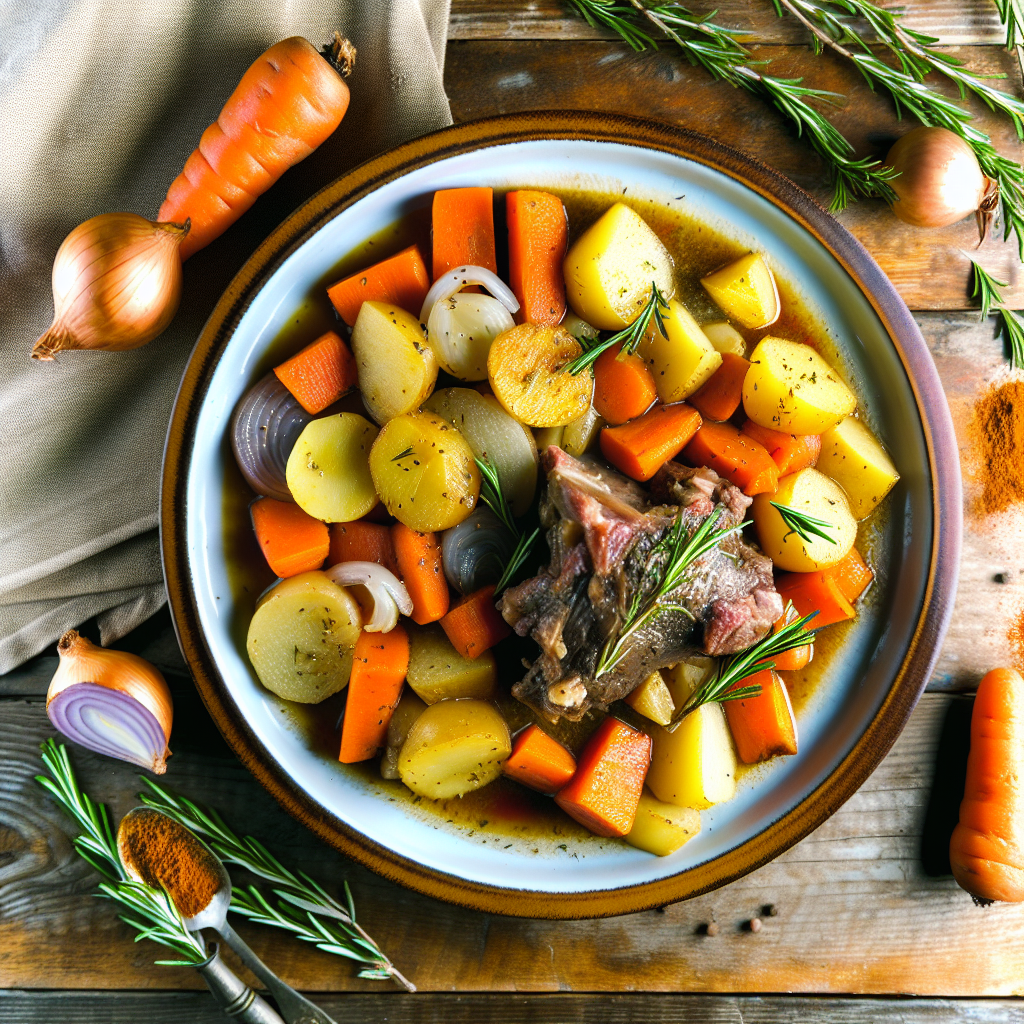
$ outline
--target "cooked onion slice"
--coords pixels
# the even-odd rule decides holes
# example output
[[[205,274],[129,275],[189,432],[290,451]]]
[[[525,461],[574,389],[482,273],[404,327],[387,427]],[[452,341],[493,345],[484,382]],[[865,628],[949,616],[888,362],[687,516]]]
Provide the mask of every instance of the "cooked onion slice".
[[[366,632],[389,632],[397,625],[399,614],[411,615],[413,610],[412,601],[404,585],[392,572],[375,562],[361,561],[340,563],[325,570],[326,575],[338,585],[363,585],[374,600],[373,614],[363,627]]]
[[[440,300],[448,298],[466,287],[478,285],[483,287],[511,313],[516,313],[521,306],[511,290],[494,272],[479,266],[467,265],[455,268],[438,278],[428,291],[421,310],[420,321],[426,324],[434,304]]]
[[[460,593],[470,594],[489,584],[498,582],[516,546],[515,538],[494,513],[487,508],[476,511],[461,523],[442,534],[442,556],[445,575],[451,585]]]
[[[501,302],[491,296],[470,293],[453,295],[436,302],[431,309],[427,323],[429,342],[443,369],[461,380],[470,381],[484,380],[488,377],[487,358],[494,338],[515,326],[513,317]]]

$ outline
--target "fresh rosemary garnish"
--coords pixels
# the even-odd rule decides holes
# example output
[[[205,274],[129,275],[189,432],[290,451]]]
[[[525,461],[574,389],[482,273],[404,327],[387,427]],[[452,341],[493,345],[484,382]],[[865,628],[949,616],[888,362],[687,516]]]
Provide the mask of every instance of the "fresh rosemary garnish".
[[[1012,50],[1018,47],[1024,38],[1024,0],[995,0],[995,5],[999,13],[1000,19],[1006,30],[1006,48]]]
[[[1011,366],[1015,369],[1024,368],[1024,320],[1019,312],[1008,309],[1004,307],[1000,307],[999,311],[1001,315],[1005,332],[1011,351]]]
[[[497,471],[486,457],[475,459],[481,475],[481,498],[490,508],[517,540],[517,544],[504,569],[495,589],[495,593],[500,593],[507,587],[528,556],[539,534],[539,529],[535,529],[528,535],[522,534],[515,522],[503,490]]]
[[[997,281],[972,258],[973,282],[971,297],[979,302],[981,320],[986,318],[994,306],[1001,317],[1002,327],[1010,346],[1011,366],[1016,369],[1024,367],[1024,320],[1019,313],[1004,306],[1000,289],[1007,286],[1006,283]]]
[[[759,685],[733,688],[738,682],[765,669],[774,668],[772,658],[787,651],[814,643],[815,631],[805,629],[806,624],[817,615],[817,611],[791,622],[776,632],[771,632],[747,650],[719,660],[715,670],[705,683],[694,691],[665,728],[673,732],[687,715],[702,705],[716,702],[721,703],[755,696],[762,691]]]
[[[414,448],[411,446],[405,449],[389,460],[393,462],[411,456],[414,452]]]
[[[778,511],[789,531],[786,537],[793,533],[797,534],[802,540],[809,543],[816,537],[823,539],[834,545],[838,543],[827,531],[836,529],[833,525],[823,520],[813,517],[790,506],[771,501],[770,505]]]

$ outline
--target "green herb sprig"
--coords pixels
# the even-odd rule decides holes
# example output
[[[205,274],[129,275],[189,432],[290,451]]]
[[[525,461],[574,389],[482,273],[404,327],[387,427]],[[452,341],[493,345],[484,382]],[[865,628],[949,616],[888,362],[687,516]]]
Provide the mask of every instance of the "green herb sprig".
[[[1011,365],[1014,369],[1024,368],[1024,319],[1019,312],[1007,308],[1003,303],[1001,289],[1008,285],[1004,282],[999,282],[978,263],[971,258],[973,283],[971,297],[979,302],[981,319],[985,320],[994,306],[1001,317],[1001,325],[1010,347]]]
[[[500,593],[507,587],[527,558],[539,534],[539,529],[534,529],[529,535],[524,535],[518,528],[503,490],[497,471],[486,457],[475,459],[481,475],[481,498],[492,510],[517,540],[516,546],[505,567],[495,589],[495,593]]]
[[[815,537],[825,540],[836,546],[837,541],[828,531],[836,529],[832,524],[789,506],[771,500],[770,504],[778,511],[789,531],[786,537],[793,533],[797,534],[801,539],[808,543],[812,542]]]
[[[1024,0],[995,0],[995,5],[999,13],[1000,19],[1006,30],[1006,47],[1011,50],[1016,48],[1024,38]]]

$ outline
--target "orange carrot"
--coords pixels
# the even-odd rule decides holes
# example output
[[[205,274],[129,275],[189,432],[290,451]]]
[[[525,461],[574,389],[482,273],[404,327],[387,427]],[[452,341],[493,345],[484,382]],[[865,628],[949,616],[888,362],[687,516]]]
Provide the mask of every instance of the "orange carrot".
[[[981,901],[1024,902],[1024,795],[1018,782],[1024,771],[1024,678],[1014,669],[996,668],[987,673],[979,683],[972,714],[970,747],[963,800],[960,805],[959,822],[951,837],[949,852],[953,875],[960,886]]]
[[[551,795],[566,785],[575,773],[576,761],[572,754],[560,743],[546,733],[537,725],[531,723],[517,735],[514,741],[510,757],[501,765],[504,774],[537,791]]]
[[[609,424],[620,425],[643,414],[655,402],[657,395],[654,378],[643,359],[635,354],[621,355],[621,345],[605,350],[594,364],[594,385],[593,404],[596,410]]]
[[[686,447],[683,455],[695,466],[706,466],[714,470],[751,496],[763,492],[773,492],[777,489],[778,469],[768,452],[762,445],[745,435],[729,423],[704,423]]]
[[[873,573],[855,547],[851,548],[850,552],[839,562],[825,570],[826,574],[834,579],[841,593],[851,604],[859,598],[871,583],[874,577]]]
[[[631,831],[651,758],[652,741],[649,735],[633,728],[613,717],[608,717],[598,726],[581,753],[576,773],[568,784],[556,794],[555,801],[569,815],[599,836],[620,838]]]
[[[787,688],[776,672],[769,669],[755,674],[736,683],[733,689],[760,684],[761,692],[756,696],[727,701],[723,704],[739,758],[743,763],[752,764],[767,760],[778,755],[795,755],[797,751],[796,724]]]
[[[813,646],[809,643],[802,646],[785,651],[780,654],[773,655],[770,660],[778,671],[794,671],[804,668],[813,658]],[[787,605],[783,615],[774,623],[773,632],[777,633],[786,625],[799,617],[795,607]],[[814,628],[817,618],[810,623],[810,628]]]
[[[384,742],[390,720],[399,700],[408,668],[410,647],[407,633],[400,624],[387,633],[362,632],[356,642],[343,722],[339,759],[343,763],[354,763],[373,757]]]
[[[742,425],[742,432],[765,447],[778,467],[778,474],[780,478],[815,465],[819,456],[821,447],[821,435],[794,435],[759,426],[749,419]]]
[[[600,440],[601,450],[605,458],[624,473],[638,481],[645,481],[651,478],[662,465],[674,457],[697,432],[701,425],[701,417],[697,411],[683,402],[672,405],[657,405],[641,417],[619,426],[602,428]]]
[[[363,301],[379,301],[394,304],[418,318],[430,284],[424,260],[417,246],[412,245],[394,256],[338,282],[327,289],[328,296],[336,311],[349,326],[354,326]]]
[[[329,536],[326,524],[312,517],[297,505],[268,497],[260,497],[250,504],[251,519],[257,539],[270,567],[278,577],[284,578],[321,567],[329,550]]]
[[[303,37],[291,37],[275,44],[250,66],[213,124],[204,131],[197,149],[188,157],[183,170],[170,187],[156,219],[176,223],[191,222],[191,229],[179,248],[182,261],[217,238],[290,168],[310,154],[336,130],[349,105],[349,90],[342,78],[348,74],[355,54],[351,44],[336,34],[334,43],[320,53]]]
[[[339,335],[332,331],[328,331],[294,356],[274,369],[275,374],[307,412],[314,415],[322,411],[339,399],[355,386],[358,378],[357,367],[351,351]]]
[[[435,191],[432,212],[433,264],[433,277],[435,281],[443,274],[461,265],[475,265],[497,272],[493,218],[493,190],[489,187],[470,187]]]
[[[449,610],[449,589],[443,569],[440,545],[436,533],[419,533],[399,522],[390,527],[393,546],[400,573],[413,604],[412,620],[421,625],[440,620]]]
[[[776,588],[784,602],[791,601],[798,614],[804,616],[816,611],[819,613],[809,623],[811,628],[816,629],[855,617],[855,610],[839,589],[834,579],[823,572],[808,573],[784,573],[776,579]]]
[[[494,600],[495,586],[492,584],[464,597],[440,619],[440,624],[456,650],[468,659],[474,659],[510,634],[511,629],[498,612]]]
[[[688,400],[701,414],[705,419],[716,421],[725,421],[734,415],[742,400],[743,381],[750,364],[747,360],[733,353],[723,353],[721,366],[697,392],[689,396]]]
[[[332,566],[343,562],[358,561],[376,562],[389,570],[397,576],[400,574],[389,526],[360,520],[351,522],[330,524],[330,547],[328,555],[328,564]]]
[[[506,198],[509,256],[509,284],[520,303],[520,309],[516,316],[516,322],[552,326],[561,323],[566,311],[565,286],[562,266],[566,248],[568,223],[564,206],[558,197],[544,192],[521,190],[507,193]]]

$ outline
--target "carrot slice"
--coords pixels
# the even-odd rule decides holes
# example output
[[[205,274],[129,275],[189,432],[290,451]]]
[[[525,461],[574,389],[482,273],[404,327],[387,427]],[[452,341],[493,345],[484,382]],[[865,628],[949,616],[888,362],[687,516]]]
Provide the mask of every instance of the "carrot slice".
[[[332,566],[343,562],[358,561],[376,562],[389,570],[397,576],[400,574],[389,527],[385,525],[359,520],[346,523],[333,523],[330,527],[330,547],[328,555],[328,564]]]
[[[674,457],[697,433],[701,425],[701,415],[689,405],[679,403],[672,405],[657,405],[641,417],[619,426],[602,428],[600,441],[601,449],[606,459],[633,479],[643,481],[650,479],[662,465]]]
[[[510,757],[502,765],[503,773],[530,788],[550,795],[555,793],[569,782],[576,770],[576,760],[565,747],[542,730],[538,725],[531,723],[515,737]]]
[[[560,199],[552,194],[536,191],[520,190],[506,193],[506,207],[509,253],[509,284],[521,305],[515,321],[551,326],[559,324],[565,315],[566,307],[563,261],[567,245],[568,223],[565,209]]]
[[[354,357],[345,342],[334,331],[329,331],[294,356],[274,369],[275,374],[309,414],[317,414],[339,399],[357,384],[357,369]]]
[[[412,620],[421,625],[440,620],[448,611],[450,599],[448,585],[443,569],[440,545],[436,533],[420,533],[399,522],[391,527],[391,538],[400,573],[413,604]]]
[[[250,506],[251,519],[258,542],[271,569],[279,577],[284,578],[321,567],[329,551],[329,535],[327,525],[312,517],[296,504],[267,497],[259,497]]]
[[[686,447],[683,455],[695,466],[706,466],[714,470],[740,488],[748,495],[776,491],[778,481],[778,468],[768,452],[762,445],[745,435],[729,423],[704,423]]]
[[[839,562],[825,570],[825,574],[831,577],[844,597],[852,604],[862,595],[874,578],[874,574],[856,548],[851,548],[850,552]]]
[[[810,621],[811,628],[816,629],[855,617],[855,610],[840,590],[833,578],[823,572],[808,573],[784,573],[776,579],[776,588],[784,602],[790,601],[801,617],[816,611],[820,613]]]
[[[761,685],[761,693],[755,696],[723,702],[727,718],[739,758],[743,763],[752,764],[768,760],[776,755],[795,755],[797,751],[796,724],[787,688],[776,672],[768,669],[737,682],[732,689],[755,685]]]
[[[820,454],[821,446],[821,435],[796,435],[778,431],[760,426],[748,419],[744,423],[740,431],[765,447],[777,465],[780,478],[815,465]]]
[[[743,382],[750,364],[747,360],[735,354],[726,352],[722,354],[722,363],[708,381],[696,392],[687,399],[706,419],[716,421],[725,421],[734,415],[742,400]]]
[[[495,608],[494,598],[495,588],[493,583],[463,598],[440,620],[440,624],[456,650],[468,659],[474,659],[510,634],[511,629]]]
[[[581,753],[577,770],[571,781],[555,795],[555,801],[568,814],[596,834],[605,837],[620,837],[629,833],[633,825],[644,782],[650,765],[652,743],[651,736],[609,716],[598,726]]]
[[[431,282],[423,258],[417,246],[412,245],[398,254],[338,282],[327,289],[329,300],[347,325],[354,326],[363,301],[379,301],[393,304],[418,317]]]
[[[409,662],[409,639],[400,623],[387,633],[362,632],[356,642],[343,722],[339,759],[343,763],[354,763],[373,757],[383,745],[390,720],[399,701]]]
[[[435,191],[432,208],[433,276],[434,281],[450,270],[463,265],[475,265],[497,272],[493,215],[493,190],[489,187],[470,187]]]
[[[606,350],[594,363],[594,384],[593,405],[596,410],[609,424],[620,425],[643,414],[655,402],[657,395],[654,377],[642,358],[635,354],[621,354],[621,345]]]

